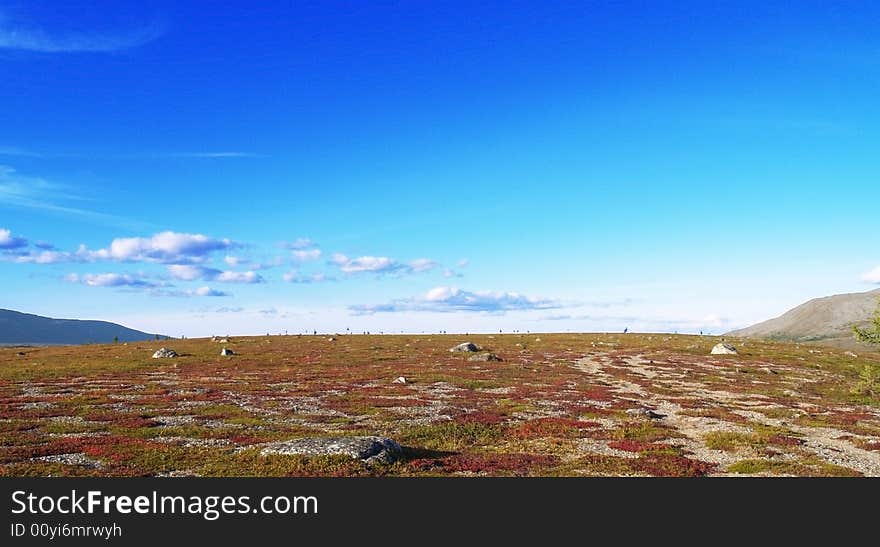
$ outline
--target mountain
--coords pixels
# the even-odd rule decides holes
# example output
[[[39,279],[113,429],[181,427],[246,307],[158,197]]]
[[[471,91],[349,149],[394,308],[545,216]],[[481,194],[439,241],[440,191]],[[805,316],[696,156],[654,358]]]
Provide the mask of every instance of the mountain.
[[[120,342],[153,339],[155,335],[128,328],[114,323],[103,321],[63,319],[51,318],[4,309],[0,309],[0,345],[79,344],[113,342],[116,336]]]
[[[764,338],[800,342],[815,342],[850,349],[868,347],[854,340],[852,333],[852,325],[864,326],[870,324],[870,319],[880,300],[880,289],[867,292],[843,294],[814,299],[792,309],[780,316],[743,329],[732,331],[726,334],[731,336]]]

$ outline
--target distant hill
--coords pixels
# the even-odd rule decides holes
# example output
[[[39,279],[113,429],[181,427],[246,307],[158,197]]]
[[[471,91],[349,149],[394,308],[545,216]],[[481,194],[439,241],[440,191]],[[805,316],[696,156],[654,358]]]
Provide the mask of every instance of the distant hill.
[[[155,335],[128,328],[111,322],[90,320],[56,319],[4,309],[0,309],[0,345],[77,344],[113,342],[116,336],[120,342],[143,340],[155,338]]]
[[[880,289],[867,292],[843,294],[814,299],[792,309],[780,316],[746,328],[726,333],[731,336],[763,338],[799,342],[815,342],[849,349],[868,348],[854,339],[852,333],[852,325],[863,326],[869,324],[870,319],[880,300]]]

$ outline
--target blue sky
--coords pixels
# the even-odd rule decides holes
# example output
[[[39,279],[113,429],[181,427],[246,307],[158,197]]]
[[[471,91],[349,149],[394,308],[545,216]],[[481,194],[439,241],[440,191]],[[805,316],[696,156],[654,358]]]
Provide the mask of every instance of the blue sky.
[[[212,5],[186,2],[0,2],[0,307],[59,317],[100,318],[173,335],[312,331],[595,331],[638,330],[718,333],[776,315],[811,297],[872,289],[880,283],[880,251],[876,242],[880,135],[880,9],[874,3],[656,2],[467,2],[457,3],[271,2]]]

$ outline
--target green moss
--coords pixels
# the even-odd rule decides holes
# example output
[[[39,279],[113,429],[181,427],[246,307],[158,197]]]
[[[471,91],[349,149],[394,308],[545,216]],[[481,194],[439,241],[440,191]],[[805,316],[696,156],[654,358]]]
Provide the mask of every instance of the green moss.
[[[498,441],[503,436],[503,431],[498,425],[488,425],[480,423],[468,423],[442,422],[444,423],[416,427],[405,430],[400,436],[401,442],[405,444],[435,450],[456,450],[476,446],[484,446]]]

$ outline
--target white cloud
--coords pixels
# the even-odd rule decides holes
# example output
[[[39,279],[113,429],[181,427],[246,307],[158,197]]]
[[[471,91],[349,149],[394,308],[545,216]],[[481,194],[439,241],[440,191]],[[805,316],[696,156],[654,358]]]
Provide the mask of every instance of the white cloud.
[[[322,255],[322,251],[316,248],[314,249],[300,250],[296,250],[292,252],[292,254],[294,261],[299,263],[317,260]]]
[[[264,279],[254,271],[237,272],[235,271],[223,271],[213,279],[215,279],[220,282],[229,283],[240,283],[255,284],[264,282]]]
[[[73,283],[79,283],[94,287],[124,287],[147,288],[153,288],[161,286],[154,282],[128,274],[111,273],[89,274],[85,274],[81,275],[73,273],[65,277],[66,280]]]
[[[107,260],[133,262],[137,261],[167,263],[188,264],[204,262],[212,252],[238,247],[238,245],[228,239],[216,239],[200,234],[181,233],[170,231],[164,231],[147,238],[140,237],[120,238],[114,239],[108,248],[92,251],[82,248],[78,253],[93,260]]]
[[[453,270],[449,268],[444,268],[443,273],[443,277],[445,278],[462,277],[462,274],[458,273]]]
[[[229,294],[206,286],[197,288],[190,293],[196,296],[211,297],[217,297],[230,296]]]
[[[458,268],[459,267],[466,267],[469,265],[470,261],[469,259],[465,258],[464,259],[460,259],[457,263]]]
[[[0,228],[0,250],[8,250],[15,249],[27,246],[28,242],[25,238],[13,236],[11,231],[8,229]]]
[[[880,284],[880,265],[872,270],[863,274],[862,279],[863,281],[874,284]]]
[[[453,287],[439,286],[428,291],[423,296],[415,298],[395,300],[389,303],[377,305],[364,305],[350,306],[349,310],[359,315],[383,312],[427,311],[438,312],[471,311],[477,312],[504,313],[510,311],[552,309],[564,307],[559,303],[552,300],[529,297],[518,293],[482,291],[472,292]]]
[[[229,255],[225,255],[224,262],[229,266],[235,267],[239,264],[241,259],[238,257]]]
[[[265,280],[260,275],[253,271],[246,271],[242,272],[232,271],[223,271],[216,269],[197,265],[185,264],[177,264],[167,266],[168,271],[173,278],[186,281],[201,280],[217,281],[227,283],[261,283]]]
[[[336,265],[345,273],[361,273],[365,272],[374,273],[386,273],[402,269],[402,265],[388,257],[363,256],[355,258],[350,258],[343,254],[339,253],[335,253],[332,258],[332,262]]]
[[[439,263],[430,259],[422,258],[403,264],[387,256],[364,256],[353,258],[341,253],[335,253],[330,261],[339,268],[343,273],[350,274],[368,273],[383,274],[395,274],[399,275],[426,272],[441,267]]]
[[[203,276],[202,268],[191,265],[169,265],[167,268],[172,277],[176,279],[189,281],[199,279]]]

